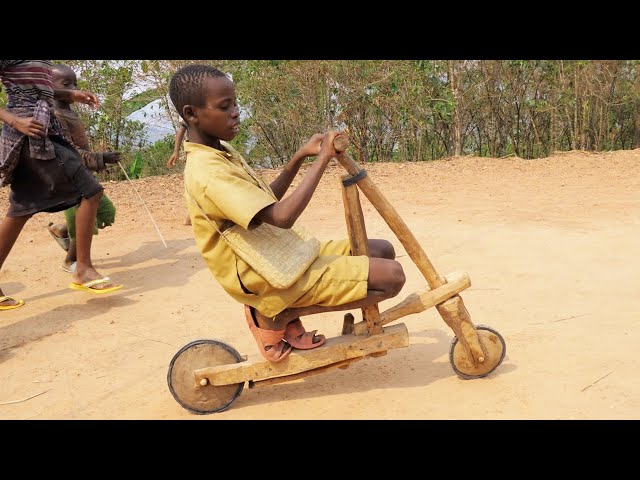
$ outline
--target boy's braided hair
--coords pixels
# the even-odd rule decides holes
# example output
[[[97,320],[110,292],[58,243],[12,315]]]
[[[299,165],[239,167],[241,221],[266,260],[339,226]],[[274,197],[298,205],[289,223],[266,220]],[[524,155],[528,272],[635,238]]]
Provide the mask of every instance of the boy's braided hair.
[[[221,77],[227,76],[223,72],[214,67],[202,64],[191,64],[177,70],[170,81],[169,88],[169,95],[174,106],[182,118],[183,113],[182,110],[185,105],[189,105],[202,106],[205,98],[204,86],[206,78]]]

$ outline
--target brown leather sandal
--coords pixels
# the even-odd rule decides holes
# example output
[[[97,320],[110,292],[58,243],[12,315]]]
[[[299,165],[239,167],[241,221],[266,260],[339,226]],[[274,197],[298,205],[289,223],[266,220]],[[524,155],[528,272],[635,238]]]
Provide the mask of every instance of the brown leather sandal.
[[[271,362],[276,363],[281,361],[288,357],[293,349],[292,346],[283,341],[286,329],[278,330],[272,330],[262,329],[258,327],[252,309],[249,305],[245,305],[245,317],[250,330],[255,338],[262,356]]]
[[[316,335],[317,330],[307,332],[299,319],[291,322],[285,328],[284,338],[289,344],[295,348],[305,350],[319,347],[326,342],[326,337],[323,335]],[[314,343],[313,341],[315,337],[320,338],[320,342]]]

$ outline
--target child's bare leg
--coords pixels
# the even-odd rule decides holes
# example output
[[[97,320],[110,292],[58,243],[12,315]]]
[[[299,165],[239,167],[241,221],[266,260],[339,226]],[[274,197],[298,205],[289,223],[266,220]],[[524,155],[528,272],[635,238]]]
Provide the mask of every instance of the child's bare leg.
[[[99,274],[92,265],[91,256],[91,245],[93,237],[93,230],[96,219],[96,214],[99,203],[103,193],[101,192],[89,198],[83,198],[78,208],[76,216],[76,248],[77,258],[76,269],[73,274],[73,278],[76,283],[85,283],[92,280],[97,280],[103,278],[103,275]],[[114,285],[110,283],[105,283],[91,287],[97,289],[109,288]]]
[[[185,218],[184,223],[184,225],[188,225],[186,226],[192,225],[190,216],[188,214]]]
[[[385,297],[388,292],[383,285],[383,290],[378,290],[371,284],[371,268],[377,269],[378,262],[371,262],[375,258],[395,260],[395,251],[393,246],[389,241],[380,239],[371,239],[367,241],[370,260],[369,289],[367,297],[358,302],[363,302],[362,306],[355,305],[357,302],[332,307],[314,306],[292,309],[288,309],[276,316],[276,321],[265,317],[256,311],[256,316],[260,328],[271,329],[280,329],[285,327],[289,323],[296,320],[301,316],[309,315],[322,312],[355,309],[361,308],[381,301],[387,298],[391,298],[398,294],[404,284],[403,280],[397,292]],[[388,281],[383,277],[378,282],[384,285],[392,285],[393,281]],[[374,280],[385,275],[376,270],[374,273]],[[320,342],[322,339],[317,336],[313,339],[314,344]],[[398,267],[402,270],[401,265],[394,261],[394,268]],[[402,278],[404,279],[404,274],[402,271]],[[382,263],[384,269],[386,264]]]
[[[66,224],[53,224],[53,222],[51,222],[48,227],[50,231],[58,237],[61,238],[66,238],[69,236],[68,229]]]
[[[66,257],[65,256],[64,264],[66,267],[70,267],[73,263],[77,261],[77,248],[76,239],[70,239],[69,246]]]
[[[271,330],[279,330],[286,327],[288,323],[300,317],[325,312],[358,309],[378,303],[389,298],[393,298],[401,291],[406,279],[402,267],[397,261],[384,258],[370,258],[368,282],[368,292],[366,297],[360,300],[336,306],[325,306],[315,305],[304,307],[286,309],[273,319],[268,318],[256,311],[256,319],[260,328]]]
[[[396,255],[395,250],[393,246],[389,241],[380,239],[368,239],[368,245],[369,257],[378,258],[384,258],[394,260]]]
[[[56,236],[62,239],[69,239],[66,257],[63,263],[69,269],[73,263],[77,261],[76,244],[76,240],[69,238],[69,230],[66,224],[56,224],[50,223],[48,227],[51,232]]]
[[[0,268],[1,268],[25,224],[31,216],[27,215],[28,216],[14,217],[10,217],[6,216],[0,224]],[[12,300],[4,300],[0,305],[5,306],[11,306],[16,305],[19,303]],[[5,295],[0,287],[0,297]]]

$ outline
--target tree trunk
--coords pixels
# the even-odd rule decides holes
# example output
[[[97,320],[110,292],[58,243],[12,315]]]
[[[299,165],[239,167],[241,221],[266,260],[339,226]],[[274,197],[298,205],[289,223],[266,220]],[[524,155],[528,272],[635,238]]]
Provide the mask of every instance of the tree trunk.
[[[640,63],[636,67],[636,77],[634,85],[634,89],[636,94],[636,104],[634,120],[635,132],[635,147],[640,149]]]
[[[573,71],[574,75],[574,109],[573,113],[574,125],[574,137],[575,141],[573,142],[572,149],[575,150],[580,144],[580,132],[578,110],[579,110],[580,98],[578,90],[578,67],[574,61]]]
[[[453,111],[452,138],[453,144],[453,155],[457,157],[461,156],[462,151],[461,138],[461,124],[459,98],[460,93],[459,90],[459,79],[456,70],[455,61],[451,60],[449,63],[449,76],[451,92],[454,100]]]

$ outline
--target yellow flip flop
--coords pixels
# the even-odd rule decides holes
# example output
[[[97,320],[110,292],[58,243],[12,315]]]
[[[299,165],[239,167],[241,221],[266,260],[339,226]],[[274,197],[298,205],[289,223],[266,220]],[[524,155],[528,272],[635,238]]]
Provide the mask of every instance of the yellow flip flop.
[[[9,310],[17,308],[22,306],[26,303],[23,300],[14,298],[9,296],[0,296],[0,303],[1,303],[7,300],[10,300],[18,302],[16,305],[5,305],[7,306],[0,305],[0,311]]]
[[[93,287],[97,285],[108,283],[111,281],[109,277],[104,277],[101,279],[93,280],[80,284],[73,282],[69,285],[69,288],[76,290],[94,293],[97,294],[103,294],[112,292],[123,288],[122,284],[112,286],[114,287],[99,289]]]

